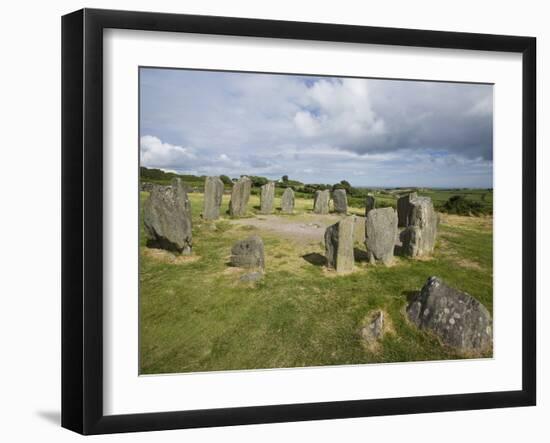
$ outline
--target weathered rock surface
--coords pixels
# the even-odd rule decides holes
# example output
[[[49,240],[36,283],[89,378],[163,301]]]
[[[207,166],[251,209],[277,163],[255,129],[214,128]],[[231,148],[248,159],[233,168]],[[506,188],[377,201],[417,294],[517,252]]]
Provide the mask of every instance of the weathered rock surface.
[[[374,209],[368,212],[365,223],[365,243],[370,262],[381,261],[386,264],[390,263],[393,259],[394,251],[394,247],[398,233],[397,226],[397,215],[395,210],[390,207],[384,208]]]
[[[219,218],[224,189],[224,185],[220,178],[215,176],[205,178],[204,198],[202,218],[206,220],[215,220]]]
[[[431,255],[434,250],[437,236],[438,216],[434,209],[432,201],[429,197],[416,197],[409,202],[411,209],[409,213],[409,225],[401,234],[402,248],[403,254],[413,257]]]
[[[248,202],[250,197],[251,186],[252,182],[248,177],[244,176],[234,183],[232,190],[231,198],[229,206],[229,212],[231,216],[238,217],[246,215]]]
[[[320,214],[329,214],[329,206],[330,194],[329,190],[316,190],[314,198],[314,205],[313,212]]]
[[[383,336],[384,328],[384,312],[379,310],[375,312],[369,319],[367,324],[360,330],[360,334],[363,339],[369,344],[379,339]]]
[[[345,189],[337,189],[333,191],[333,195],[332,195],[334,206],[334,210],[337,214],[338,213],[346,214],[348,205],[347,202],[347,197]]]
[[[295,201],[294,192],[292,188],[288,187],[289,188],[286,188],[282,195],[281,203],[281,207],[282,213],[288,214],[292,214],[294,210]]]
[[[355,216],[352,215],[343,219],[339,222],[328,227],[325,232],[325,248],[327,263],[327,267],[334,269],[339,273],[345,273],[353,271],[354,263],[354,238]]]
[[[259,268],[263,269],[265,265],[264,256],[264,247],[262,239],[258,236],[251,236],[235,243],[231,250],[230,262],[232,266],[247,268]]]
[[[260,212],[263,214],[269,214],[273,212],[273,208],[275,191],[275,183],[271,181],[261,187],[260,202]]]
[[[157,186],[153,187],[148,198],[144,204],[143,211],[144,223],[147,237],[152,245],[160,248],[185,254],[190,254],[192,249],[192,230],[191,205],[186,191],[180,179],[175,178],[170,186]]]
[[[444,343],[464,351],[482,351],[490,349],[492,345],[492,320],[489,312],[483,305],[470,295],[448,286],[442,281],[436,277],[430,277],[419,293],[407,307],[407,314],[412,323],[421,329],[427,329],[438,335]]]
[[[365,212],[365,216],[367,215],[370,210],[375,209],[375,197],[371,195],[369,195],[366,197]]]
[[[398,225],[400,227],[405,227],[409,225],[410,214],[412,209],[410,202],[417,197],[417,193],[413,192],[401,197],[397,201]]]

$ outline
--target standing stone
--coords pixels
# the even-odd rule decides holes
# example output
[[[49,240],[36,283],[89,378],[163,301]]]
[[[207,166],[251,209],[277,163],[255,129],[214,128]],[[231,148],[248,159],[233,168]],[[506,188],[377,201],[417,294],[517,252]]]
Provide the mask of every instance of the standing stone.
[[[328,227],[325,232],[325,248],[327,263],[328,267],[334,269],[339,273],[345,273],[353,271],[354,263],[354,236],[355,216],[353,215],[343,219],[339,222]]]
[[[410,202],[417,197],[417,193],[413,192],[401,197],[397,201],[398,223],[398,227],[405,227],[409,225],[410,214],[412,209]]]
[[[263,269],[265,265],[264,256],[264,247],[262,239],[258,236],[251,236],[235,243],[231,250],[230,262],[232,266],[247,268],[259,268]]]
[[[367,213],[365,225],[365,243],[370,262],[381,261],[385,264],[389,263],[393,260],[395,242],[396,242],[398,230],[397,227],[397,213],[392,207],[373,209]]]
[[[273,209],[274,198],[275,192],[275,183],[271,181],[261,187],[260,202],[260,212],[263,214],[268,214],[272,213]]]
[[[191,206],[187,193],[184,186],[179,178],[175,178],[172,182],[172,186],[157,186],[153,187],[149,196],[144,204],[143,211],[144,223],[147,237],[152,244],[160,248],[185,254],[190,254],[192,246],[192,229]]]
[[[430,330],[439,336],[445,344],[467,351],[482,351],[490,349],[492,345],[492,321],[490,313],[480,302],[468,294],[448,286],[436,277],[430,277],[419,293],[407,307],[407,316],[418,328]]]
[[[344,189],[337,189],[333,191],[332,199],[333,197],[334,208],[335,212],[340,213],[346,214],[347,212],[347,201],[346,190]]]
[[[281,203],[281,207],[282,213],[288,214],[292,214],[294,210],[294,206],[295,202],[294,192],[292,188],[288,187],[289,188],[286,188],[282,195]]]
[[[248,177],[244,176],[234,183],[232,190],[231,199],[229,205],[229,212],[231,216],[237,217],[246,215],[248,202],[249,200],[252,182]]]
[[[219,218],[220,210],[224,189],[224,185],[220,178],[216,176],[206,177],[204,190],[203,217],[206,220],[215,220]]]
[[[365,216],[367,215],[369,211],[375,208],[375,197],[371,195],[367,195],[365,205]]]
[[[384,333],[384,311],[379,310],[371,314],[367,324],[360,330],[360,335],[366,342],[370,344],[374,342],[382,337]]]
[[[313,212],[319,214],[329,214],[329,205],[330,195],[329,190],[316,190],[314,198],[314,207]]]
[[[409,225],[401,234],[403,254],[413,257],[431,255],[435,247],[437,232],[438,216],[434,209],[432,201],[429,197],[417,197],[410,201],[411,209],[409,219]]]

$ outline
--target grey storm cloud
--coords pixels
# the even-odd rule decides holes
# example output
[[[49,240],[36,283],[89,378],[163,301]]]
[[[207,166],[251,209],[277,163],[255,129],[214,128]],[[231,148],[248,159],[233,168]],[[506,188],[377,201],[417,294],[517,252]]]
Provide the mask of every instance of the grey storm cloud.
[[[193,173],[239,175],[243,173],[275,177],[282,172],[310,182],[331,181],[353,176],[358,184],[399,184],[391,174],[391,170],[409,185],[417,184],[419,174],[432,185],[450,181],[463,185],[490,186],[492,182],[493,132],[493,85],[456,83],[317,77],[146,68],[140,71],[140,117],[141,161],[143,165]]]

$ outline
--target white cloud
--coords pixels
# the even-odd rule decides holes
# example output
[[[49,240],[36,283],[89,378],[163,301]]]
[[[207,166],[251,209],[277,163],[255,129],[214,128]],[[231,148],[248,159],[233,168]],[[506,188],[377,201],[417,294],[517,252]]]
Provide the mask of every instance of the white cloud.
[[[157,136],[145,135],[140,138],[140,149],[141,165],[146,166],[164,168],[168,168],[179,165],[188,161],[196,158],[195,154],[192,151],[192,149],[163,142]]]

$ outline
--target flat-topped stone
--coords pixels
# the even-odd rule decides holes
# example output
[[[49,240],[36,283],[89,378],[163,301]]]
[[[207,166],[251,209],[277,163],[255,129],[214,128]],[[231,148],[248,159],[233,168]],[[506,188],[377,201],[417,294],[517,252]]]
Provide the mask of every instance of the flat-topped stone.
[[[282,213],[288,214],[292,214],[294,210],[295,200],[294,192],[292,188],[288,187],[284,191],[282,195],[281,202],[281,207]]]
[[[250,196],[251,187],[252,183],[249,177],[243,176],[233,185],[229,207],[229,214],[234,217],[241,217],[246,215],[247,211],[247,207]]]
[[[329,190],[316,190],[314,197],[314,205],[313,212],[319,214],[329,214],[329,208],[330,194]]]
[[[216,176],[211,176],[205,178],[203,210],[202,217],[206,220],[215,220],[219,218],[224,189],[224,185],[221,179]]]
[[[370,262],[380,261],[386,264],[390,263],[393,259],[394,253],[394,248],[398,233],[397,224],[397,213],[392,207],[374,209],[368,212],[365,223],[365,243]]]
[[[273,208],[275,191],[275,183],[271,181],[261,186],[260,201],[260,212],[263,214],[269,214],[273,212]]]
[[[438,216],[434,209],[432,201],[429,197],[416,197],[409,202],[410,207],[409,218],[409,225],[401,234],[403,254],[413,257],[431,255],[434,250],[437,236]]]
[[[255,235],[239,241],[235,243],[231,250],[230,262],[232,266],[246,268],[259,268],[263,269],[265,265],[264,254],[264,247],[262,239],[258,236]]]
[[[346,190],[344,189],[337,189],[333,191],[332,197],[334,206],[334,211],[337,213],[346,214],[348,209]]]

